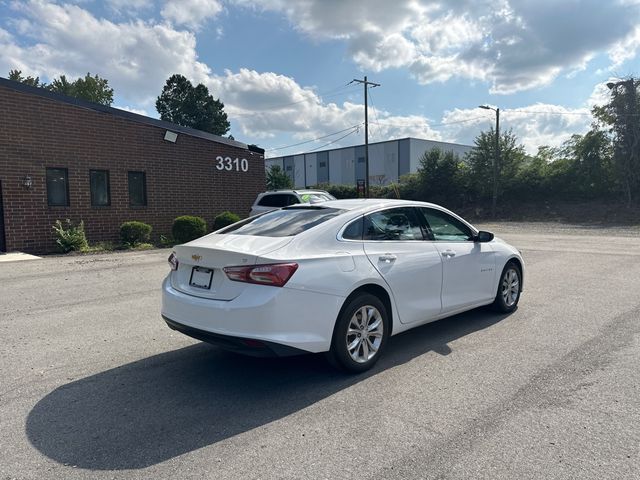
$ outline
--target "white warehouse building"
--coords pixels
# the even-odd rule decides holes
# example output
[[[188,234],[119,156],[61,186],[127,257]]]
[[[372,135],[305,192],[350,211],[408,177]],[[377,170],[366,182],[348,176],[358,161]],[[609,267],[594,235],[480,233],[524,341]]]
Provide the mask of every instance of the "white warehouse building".
[[[267,169],[274,165],[280,166],[293,180],[295,188],[311,187],[323,183],[356,185],[357,181],[365,179],[365,145],[358,145],[316,152],[269,158],[265,159],[265,165]],[[465,154],[472,150],[473,146],[413,138],[404,138],[369,144],[369,180],[371,185],[380,185],[397,182],[400,176],[417,171],[421,157],[427,151],[437,148],[443,151],[450,151],[464,159]]]

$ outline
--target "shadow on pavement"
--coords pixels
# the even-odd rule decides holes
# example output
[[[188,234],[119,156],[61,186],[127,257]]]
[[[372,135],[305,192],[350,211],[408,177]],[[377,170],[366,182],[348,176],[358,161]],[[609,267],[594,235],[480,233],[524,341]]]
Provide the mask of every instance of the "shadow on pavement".
[[[199,344],[153,356],[61,386],[39,401],[28,415],[26,426],[28,438],[38,450],[55,461],[88,469],[108,470],[144,468],[283,418],[382,371],[407,362],[429,351],[434,351],[445,355],[450,353],[449,342],[497,323],[506,317],[482,310],[476,310],[418,328],[392,338],[384,355],[372,371],[354,376],[335,371],[326,364],[322,355],[312,355],[279,359],[259,359],[232,354],[206,344]]]

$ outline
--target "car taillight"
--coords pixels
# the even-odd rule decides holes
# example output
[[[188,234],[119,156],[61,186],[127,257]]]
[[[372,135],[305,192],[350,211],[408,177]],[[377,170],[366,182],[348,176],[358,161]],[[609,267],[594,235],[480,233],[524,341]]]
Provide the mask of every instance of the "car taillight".
[[[179,263],[176,255],[173,251],[168,258],[168,262],[170,266],[172,271],[176,271],[178,268]]]
[[[247,266],[238,266],[226,267],[223,269],[229,279],[233,281],[275,286],[280,287],[284,286],[298,268],[298,263],[284,263],[282,264],[271,264]]]

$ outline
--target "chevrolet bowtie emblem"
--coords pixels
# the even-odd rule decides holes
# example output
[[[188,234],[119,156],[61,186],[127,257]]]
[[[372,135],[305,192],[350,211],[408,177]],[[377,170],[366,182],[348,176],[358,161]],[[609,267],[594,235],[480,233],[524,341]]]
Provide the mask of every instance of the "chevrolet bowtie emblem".
[[[200,261],[202,257],[199,255],[194,254],[191,258],[196,262],[199,262]]]

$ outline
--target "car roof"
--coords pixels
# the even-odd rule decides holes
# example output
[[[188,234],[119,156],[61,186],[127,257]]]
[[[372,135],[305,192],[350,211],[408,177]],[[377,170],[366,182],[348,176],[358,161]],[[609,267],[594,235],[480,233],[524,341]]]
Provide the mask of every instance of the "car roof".
[[[418,205],[442,208],[434,204],[425,202],[394,199],[388,199],[372,198],[366,199],[362,199],[352,199],[332,200],[324,202],[320,205],[327,208],[335,208],[352,211],[361,210],[369,210],[373,209],[407,205]]]
[[[277,190],[273,190],[267,191],[262,193],[262,195],[272,194],[287,193],[318,193],[325,194],[329,193],[323,190],[303,189],[279,189]]]

